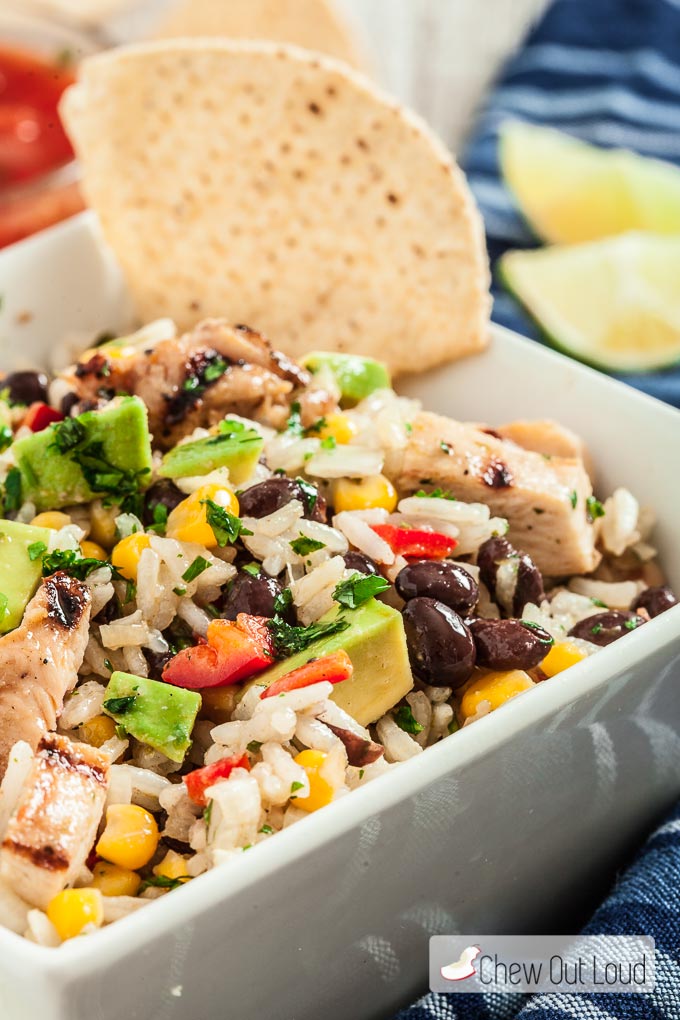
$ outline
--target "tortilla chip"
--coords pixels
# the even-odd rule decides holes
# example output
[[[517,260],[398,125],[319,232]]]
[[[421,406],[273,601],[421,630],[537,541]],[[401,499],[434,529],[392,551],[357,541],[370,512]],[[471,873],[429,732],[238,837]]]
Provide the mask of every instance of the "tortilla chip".
[[[349,25],[343,20],[333,4],[327,0],[184,0],[181,4],[171,12],[154,33],[158,38],[203,36],[267,40],[291,44],[332,56],[356,67],[362,67],[361,49]]]
[[[84,190],[121,265],[142,320],[171,315],[184,330],[206,315],[217,315],[258,329],[294,357],[313,350],[350,351],[385,360],[395,373],[420,370],[478,350],[486,344],[490,305],[488,265],[480,219],[462,173],[426,127],[345,65],[300,50],[263,43],[177,39],[98,54],[81,65],[81,82],[65,92],[61,111],[82,164]]]

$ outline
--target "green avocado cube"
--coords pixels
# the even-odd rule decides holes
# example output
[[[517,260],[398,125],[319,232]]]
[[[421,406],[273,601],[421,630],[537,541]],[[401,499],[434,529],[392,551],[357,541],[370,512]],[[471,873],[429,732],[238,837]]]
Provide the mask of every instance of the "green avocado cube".
[[[130,735],[165,755],[173,761],[182,763],[191,743],[191,735],[201,704],[201,698],[198,693],[167,684],[114,670],[107,686],[103,709]]]
[[[39,511],[88,502],[97,496],[122,497],[130,492],[145,489],[151,482],[151,445],[146,407],[139,398],[131,396],[116,399],[101,410],[87,412],[16,441],[13,446],[16,463],[21,474],[22,499],[33,501]]]
[[[42,554],[47,548],[51,533],[48,529],[28,525],[2,519],[0,523],[0,634],[8,632],[19,625],[27,604],[34,594],[42,574]]]
[[[336,381],[341,393],[341,402],[346,406],[354,405],[377,390],[391,387],[391,381],[388,369],[384,364],[376,360],[355,355],[326,352],[311,352],[302,359],[303,366],[314,375],[325,367],[330,370]]]
[[[364,726],[377,720],[402,699],[413,688],[413,679],[410,667],[402,616],[397,610],[374,599],[370,599],[354,610],[331,609],[319,622],[324,623],[332,621],[341,612],[350,625],[346,630],[318,640],[303,650],[271,667],[251,681],[246,687],[258,686],[265,687],[314,658],[319,658],[341,649],[348,653],[354,668],[352,677],[334,686],[331,699]]]
[[[259,432],[238,421],[227,419],[220,423],[218,434],[191,442],[183,443],[175,447],[164,456],[159,473],[164,477],[171,478],[204,475],[218,468],[227,467],[231,481],[235,486],[245,482],[253,472],[263,448],[263,439]]]

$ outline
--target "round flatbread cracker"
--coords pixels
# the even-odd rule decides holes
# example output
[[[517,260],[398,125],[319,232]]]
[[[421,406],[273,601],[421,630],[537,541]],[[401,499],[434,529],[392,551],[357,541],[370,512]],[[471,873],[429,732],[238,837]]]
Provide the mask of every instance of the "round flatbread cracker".
[[[98,213],[105,236],[119,260],[142,320],[171,315],[183,329],[210,314],[255,327],[294,357],[312,350],[350,351],[384,360],[395,373],[420,370],[481,349],[486,342],[490,306],[488,265],[480,219],[461,170],[423,124],[343,64],[286,46],[212,40],[177,40],[130,47],[95,56],[81,64],[81,81],[66,92],[61,111],[82,165],[85,196]]]
[[[159,25],[154,34],[157,38],[201,36],[267,40],[291,44],[332,56],[360,68],[363,62],[360,45],[353,32],[332,3],[327,0],[182,0]]]

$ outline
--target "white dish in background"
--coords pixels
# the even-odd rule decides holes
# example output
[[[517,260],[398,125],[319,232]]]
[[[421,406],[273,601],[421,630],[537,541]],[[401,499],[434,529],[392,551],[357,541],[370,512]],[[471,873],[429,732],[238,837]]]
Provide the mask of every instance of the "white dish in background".
[[[40,948],[0,928],[0,1016],[5,1020],[218,1020],[303,1020],[387,1017],[425,987],[429,935],[465,931],[508,933],[560,931],[564,914],[613,868],[680,792],[680,608],[675,608],[626,638],[324,810],[289,829],[225,867],[209,873],[107,929],[54,950]],[[487,353],[403,384],[430,409],[493,424],[516,417],[552,416],[586,437],[594,457],[600,493],[624,484],[659,513],[657,539],[670,582],[680,591],[680,475],[680,416],[676,411],[541,347],[496,328]],[[64,333],[85,335],[126,326],[124,290],[115,268],[99,247],[91,216],[87,214],[0,253],[0,368],[48,362]]]

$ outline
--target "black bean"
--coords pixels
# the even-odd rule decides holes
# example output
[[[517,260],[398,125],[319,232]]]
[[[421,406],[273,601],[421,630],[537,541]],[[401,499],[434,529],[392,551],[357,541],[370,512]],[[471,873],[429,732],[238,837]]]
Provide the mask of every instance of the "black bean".
[[[148,526],[159,522],[154,514],[156,506],[164,506],[169,514],[186,496],[170,479],[161,479],[153,484],[146,492],[143,513],[143,523]]]
[[[16,404],[29,405],[35,402],[47,402],[48,377],[43,373],[34,371],[21,371],[8,374],[4,379],[0,380],[0,390],[7,390],[10,403]]]
[[[298,500],[303,504],[305,518],[323,523],[326,521],[326,502],[314,486],[282,476],[276,476],[252,486],[238,495],[241,516],[260,518],[273,513],[294,500]]]
[[[227,591],[215,604],[222,618],[228,620],[235,620],[239,613],[244,613],[256,616],[272,618],[276,612],[275,601],[282,591],[281,585],[273,578],[262,572],[257,577],[245,571],[238,575]],[[291,613],[283,614],[287,618]]]
[[[456,612],[441,602],[428,597],[417,597],[408,602],[403,611],[403,616],[410,662],[414,673],[421,679],[433,686],[446,686],[458,688],[469,679],[475,664],[475,646],[470,631]]]
[[[502,670],[530,670],[539,664],[548,653],[553,643],[551,635],[541,627],[527,624],[520,620],[512,619],[503,620],[479,619],[469,626],[475,642],[477,657],[477,664],[486,668]]]
[[[381,572],[376,562],[364,554],[356,551],[349,551],[343,555],[344,562],[348,570],[352,570],[365,575],[372,575],[381,576]]]
[[[71,412],[76,405],[78,405],[80,398],[75,392],[68,392],[62,399],[60,408],[62,414],[66,417],[71,416]]]
[[[569,631],[569,635],[577,638],[586,640],[600,646],[605,646],[620,638],[645,623],[644,618],[631,611],[609,611],[593,615],[579,622]]]
[[[147,661],[149,678],[154,680],[161,681],[163,671],[168,662],[174,657],[172,651],[162,652],[155,652],[145,649],[144,654]]]
[[[529,603],[540,606],[541,602],[545,599],[543,580],[541,573],[527,553],[519,553],[517,568],[517,580],[514,592],[512,611],[514,616],[521,617],[525,606]]]
[[[642,591],[633,602],[630,607],[633,612],[643,608],[652,619],[679,603],[669,586],[657,586],[655,587],[650,587]]]
[[[479,594],[478,586],[473,577],[463,567],[446,560],[422,560],[407,564],[397,575],[395,583],[398,594],[406,601],[421,596],[434,598],[462,614],[468,613],[477,602]]]
[[[481,579],[488,589],[492,597],[497,600],[497,575],[499,565],[505,561],[512,560],[515,566],[515,580],[514,587],[510,593],[505,593],[506,597],[500,607],[509,615],[520,617],[526,604],[530,602],[539,605],[544,600],[545,595],[542,575],[528,554],[516,551],[509,541],[502,537],[494,537],[483,543],[478,552],[477,559]]]

